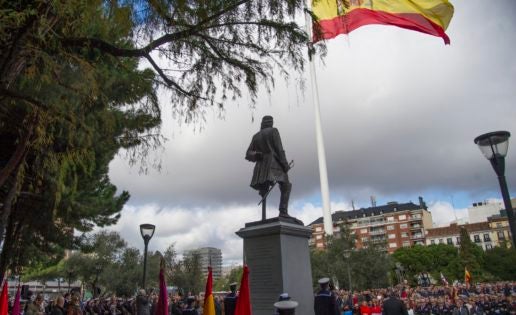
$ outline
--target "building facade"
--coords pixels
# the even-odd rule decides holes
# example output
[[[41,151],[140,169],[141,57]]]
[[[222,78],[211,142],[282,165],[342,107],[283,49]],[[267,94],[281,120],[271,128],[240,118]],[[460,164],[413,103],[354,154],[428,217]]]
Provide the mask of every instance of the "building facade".
[[[498,201],[486,200],[488,201],[477,202],[472,204],[472,206],[467,209],[469,222],[467,222],[471,224],[473,223],[486,222],[488,217],[495,215],[499,215],[501,210],[503,209],[503,204]]]
[[[222,275],[222,253],[220,249],[212,247],[204,247],[198,249],[185,252],[184,255],[187,256],[193,255],[195,253],[199,255],[201,267],[204,276],[206,277],[208,273],[208,267],[211,263],[213,278],[218,280]]]
[[[355,244],[356,248],[361,248],[370,244],[385,244],[386,250],[390,253],[401,247],[406,247],[418,244],[424,245],[425,241],[426,231],[432,227],[432,216],[421,196],[418,203],[420,204],[391,202],[385,205],[348,211],[337,211],[332,214],[333,227],[335,237],[339,237],[340,230],[340,226],[345,225],[350,229],[351,233],[355,238]],[[325,249],[325,244],[323,218],[321,217],[309,225],[312,229],[312,235],[309,243],[316,248],[321,249]]]
[[[499,215],[488,217],[487,221],[460,225],[456,224],[450,224],[449,226],[430,229],[429,228],[426,240],[426,245],[441,244],[447,244],[459,247],[460,245],[460,232],[462,228],[465,228],[469,233],[471,241],[480,246],[484,250],[489,250],[496,246],[501,246],[507,244],[510,246],[510,235],[508,221],[507,217],[503,217]]]

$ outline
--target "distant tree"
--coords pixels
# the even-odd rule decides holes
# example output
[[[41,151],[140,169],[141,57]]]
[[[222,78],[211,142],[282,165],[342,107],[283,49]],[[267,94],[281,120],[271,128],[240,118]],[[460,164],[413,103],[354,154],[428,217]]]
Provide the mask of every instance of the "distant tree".
[[[485,270],[491,274],[496,280],[513,281],[516,277],[516,251],[511,248],[503,247],[493,247],[495,248],[486,251],[484,262],[485,262]]]
[[[472,276],[473,281],[478,281],[483,279],[485,275],[483,274],[484,256],[485,254],[481,247],[477,245],[471,241],[470,236],[468,232],[465,228],[461,228],[460,235],[460,240],[459,255],[460,263],[462,271],[462,281],[464,278],[464,270],[466,267]]]
[[[229,291],[229,285],[232,283],[237,283],[237,287],[240,286],[241,279],[243,271],[243,267],[242,266],[238,266],[238,267],[232,269],[229,274],[214,281],[213,290],[216,291]]]

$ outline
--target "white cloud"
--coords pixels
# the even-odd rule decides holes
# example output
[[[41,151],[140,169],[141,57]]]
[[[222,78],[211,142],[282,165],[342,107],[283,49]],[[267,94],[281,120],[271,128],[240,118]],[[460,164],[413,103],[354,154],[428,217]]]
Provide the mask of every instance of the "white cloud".
[[[464,219],[467,220],[468,216],[467,208],[462,208],[458,209],[454,208],[452,204],[448,202],[442,201],[437,201],[429,204],[428,208],[432,215],[433,222],[435,227],[439,227],[448,225],[452,221]]]

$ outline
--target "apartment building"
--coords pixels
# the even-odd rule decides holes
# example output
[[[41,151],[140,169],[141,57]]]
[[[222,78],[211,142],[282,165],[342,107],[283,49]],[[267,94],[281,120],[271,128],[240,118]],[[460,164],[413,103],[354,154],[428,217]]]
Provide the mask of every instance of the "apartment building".
[[[390,254],[400,247],[418,244],[424,245],[425,241],[426,231],[432,227],[432,217],[422,197],[419,197],[419,204],[415,204],[411,202],[406,203],[390,202],[385,205],[371,207],[348,211],[337,211],[332,214],[333,228],[335,237],[339,237],[340,228],[344,223],[355,237],[356,247],[359,248],[366,246],[371,243],[386,244],[386,249]],[[312,231],[312,235],[309,243],[319,249],[325,249],[323,218],[321,217],[310,224]]]
[[[212,247],[204,247],[198,249],[185,252],[184,255],[185,256],[193,255],[195,253],[199,255],[200,262],[202,271],[204,276],[206,277],[208,273],[208,267],[211,263],[213,278],[218,280],[222,275],[222,253],[220,249]]]
[[[447,244],[459,247],[460,245],[460,232],[462,228],[465,228],[469,233],[471,241],[486,250],[492,249],[494,247],[506,243],[510,245],[510,239],[508,219],[499,215],[495,215],[488,218],[486,222],[480,222],[460,225],[456,224],[451,224],[448,226],[429,229],[426,239],[426,245],[439,244]]]

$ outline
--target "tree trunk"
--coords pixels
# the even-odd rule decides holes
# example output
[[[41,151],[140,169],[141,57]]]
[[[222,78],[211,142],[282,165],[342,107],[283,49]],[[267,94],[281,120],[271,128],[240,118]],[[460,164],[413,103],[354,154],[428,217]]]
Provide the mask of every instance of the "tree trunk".
[[[19,185],[18,186],[19,178],[19,174],[20,168],[18,168],[14,178],[13,183],[6,197],[1,211],[0,220],[0,244],[4,239],[4,235],[5,229],[7,225],[9,217],[11,213],[12,206],[18,191]]]
[[[0,170],[0,187],[2,187],[6,182],[11,174],[16,171],[23,162],[29,147],[31,137],[33,136],[34,126],[37,121],[37,115],[33,115],[32,119],[28,119],[29,126],[25,134],[21,140],[18,144],[13,154],[7,163],[5,167]]]

